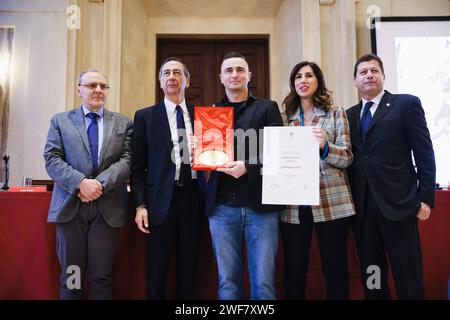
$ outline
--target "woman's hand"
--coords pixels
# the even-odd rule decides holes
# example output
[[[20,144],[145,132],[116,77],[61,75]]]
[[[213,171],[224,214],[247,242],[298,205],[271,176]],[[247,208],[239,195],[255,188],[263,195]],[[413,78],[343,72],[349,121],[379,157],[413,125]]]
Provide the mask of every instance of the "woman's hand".
[[[324,129],[316,127],[314,127],[313,130],[314,135],[315,135],[319,142],[320,148],[322,150],[324,150],[327,140],[326,135],[326,133]]]

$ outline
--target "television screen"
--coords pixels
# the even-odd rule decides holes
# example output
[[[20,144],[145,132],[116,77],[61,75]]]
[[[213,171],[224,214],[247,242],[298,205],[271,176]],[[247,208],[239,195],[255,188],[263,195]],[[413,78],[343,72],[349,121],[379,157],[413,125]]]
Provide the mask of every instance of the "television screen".
[[[436,182],[445,187],[449,186],[450,178],[450,17],[381,17],[372,30],[372,51],[378,55],[383,60],[386,77],[385,89],[393,93],[407,93],[420,97],[433,143],[436,159],[437,173]]]

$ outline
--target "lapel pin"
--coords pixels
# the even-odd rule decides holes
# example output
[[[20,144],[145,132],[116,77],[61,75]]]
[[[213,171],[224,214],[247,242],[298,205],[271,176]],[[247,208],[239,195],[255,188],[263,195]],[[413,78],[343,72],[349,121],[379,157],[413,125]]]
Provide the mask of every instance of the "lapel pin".
[[[390,103],[387,103],[386,106],[389,107],[390,105]]]

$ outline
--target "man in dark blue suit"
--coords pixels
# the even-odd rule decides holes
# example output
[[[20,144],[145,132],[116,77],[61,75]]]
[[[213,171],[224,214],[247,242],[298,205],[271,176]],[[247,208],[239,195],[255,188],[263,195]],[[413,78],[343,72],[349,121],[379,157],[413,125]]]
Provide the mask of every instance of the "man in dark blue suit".
[[[397,293],[399,299],[424,299],[424,294],[421,249],[417,220],[427,220],[430,214],[430,207],[434,207],[435,171],[435,160],[432,144],[420,100],[415,96],[404,94],[393,94],[383,90],[385,76],[381,59],[373,54],[367,54],[359,58],[354,67],[354,82],[363,101],[347,110],[350,128],[354,161],[348,169],[348,173],[356,210],[354,230],[361,264],[361,271],[366,299],[389,299],[390,295],[387,281],[388,267],[386,257],[386,251],[393,272]]]
[[[135,221],[139,229],[148,235],[147,295],[149,299],[164,299],[167,272],[172,248],[175,240],[177,251],[177,299],[195,299],[195,281],[200,215],[196,172],[191,170],[191,148],[187,145],[193,131],[193,107],[185,103],[185,89],[189,87],[189,72],[184,63],[178,58],[168,58],[162,63],[159,74],[160,85],[165,95],[164,101],[151,107],[138,110],[134,116],[135,130],[133,136],[134,157],[132,163],[131,185],[136,211]]]

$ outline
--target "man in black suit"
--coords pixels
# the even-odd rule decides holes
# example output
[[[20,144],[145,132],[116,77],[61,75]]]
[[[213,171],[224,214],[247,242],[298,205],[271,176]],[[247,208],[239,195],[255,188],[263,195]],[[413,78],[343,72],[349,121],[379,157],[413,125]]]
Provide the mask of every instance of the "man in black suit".
[[[421,248],[417,220],[427,220],[430,214],[430,207],[434,207],[435,171],[435,160],[432,144],[420,100],[415,96],[404,94],[392,94],[382,89],[385,77],[382,60],[374,54],[367,54],[359,58],[354,67],[354,81],[362,99],[360,103],[347,110],[350,128],[354,161],[348,169],[349,178],[357,213],[354,228],[361,265],[361,271],[366,299],[389,299],[390,295],[387,281],[388,267],[386,259],[386,251],[393,273],[398,297],[402,299],[424,299]],[[381,270],[381,279],[375,279],[379,274]]]
[[[185,65],[179,58],[167,58],[162,64],[159,73],[160,84],[165,95],[164,102],[137,111],[134,118],[135,128],[133,139],[134,156],[132,163],[131,185],[136,211],[135,221],[139,229],[148,235],[147,295],[149,299],[164,299],[167,272],[172,248],[175,240],[177,251],[177,299],[195,299],[195,280],[200,216],[196,172],[191,170],[191,152],[188,143],[193,131],[193,107],[185,103],[185,89],[189,87],[189,72]]]
[[[248,91],[248,83],[251,77],[247,61],[241,54],[232,52],[224,56],[221,67],[220,79],[225,88],[226,96],[215,106],[234,106],[235,161],[227,163],[226,168],[220,168],[212,172],[207,183],[205,211],[208,216],[213,247],[218,266],[219,280],[218,299],[243,299],[242,262],[242,243],[245,239],[247,252],[251,293],[251,299],[276,299],[275,280],[275,261],[278,244],[279,206],[262,205],[262,185],[259,132],[266,126],[282,126],[283,122],[276,102],[256,97]]]

